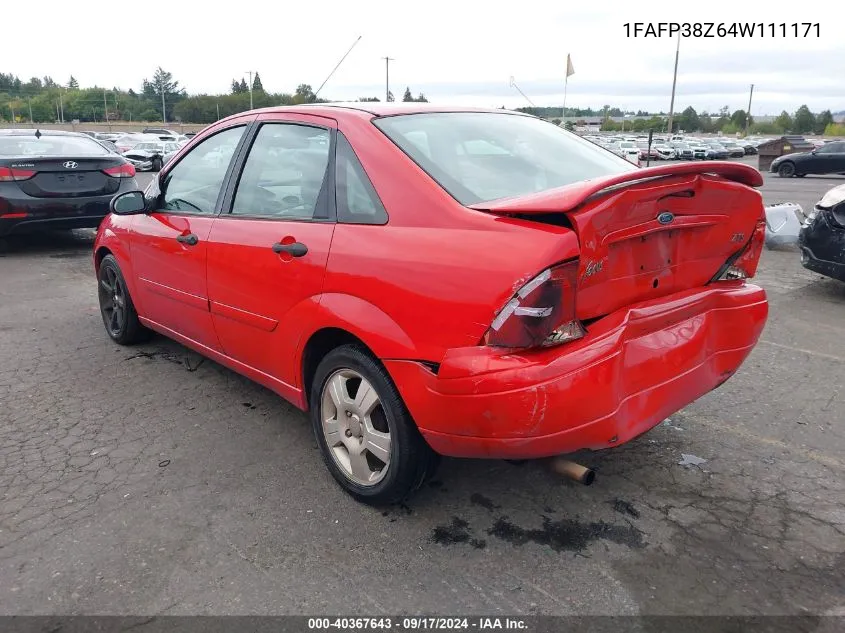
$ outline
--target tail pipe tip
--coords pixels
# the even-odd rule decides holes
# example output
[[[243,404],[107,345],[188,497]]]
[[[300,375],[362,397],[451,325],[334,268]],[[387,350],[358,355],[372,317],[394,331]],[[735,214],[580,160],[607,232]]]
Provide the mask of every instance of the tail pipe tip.
[[[560,458],[553,458],[552,463],[552,467],[553,471],[572,480],[587,486],[591,485],[595,479],[595,471],[592,469],[568,460]]]

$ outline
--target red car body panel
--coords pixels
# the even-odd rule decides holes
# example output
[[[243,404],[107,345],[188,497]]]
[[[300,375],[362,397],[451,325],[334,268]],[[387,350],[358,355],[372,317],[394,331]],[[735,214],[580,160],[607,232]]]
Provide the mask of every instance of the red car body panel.
[[[436,375],[414,362],[386,361],[386,366],[401,388],[407,406],[429,444],[441,454],[460,457],[536,458],[588,449],[602,449],[622,444],[649,430],[665,418],[721,384],[734,373],[757,342],[767,317],[767,301],[762,288],[724,281],[724,287],[688,291],[674,296],[621,309],[604,319],[586,338],[555,349],[506,355],[482,346],[450,351]]]
[[[302,363],[311,338],[330,328],[347,332],[362,341],[386,367],[425,439],[440,453],[453,456],[526,458],[620,445],[722,383],[737,370],[760,336],[768,312],[764,291],[740,280],[708,283],[727,258],[751,237],[764,211],[759,193],[748,187],[762,182],[757,170],[732,163],[665,165],[583,182],[537,194],[466,207],[456,201],[372,124],[373,112],[327,105],[262,110],[219,122],[194,137],[162,171],[162,179],[184,154],[222,127],[249,120],[297,122],[337,129],[347,137],[390,217],[386,225],[283,221],[231,216],[189,217],[156,212],[147,215],[106,217],[97,235],[95,263],[112,251],[124,272],[142,323],[259,382],[305,410],[308,406]],[[588,324],[585,338],[549,348],[516,352],[481,343],[499,309],[527,282],[548,266],[579,258],[577,316]],[[309,253],[299,259],[277,254],[271,248],[276,241],[307,243]],[[192,231],[204,246],[188,254],[175,237]],[[381,103],[378,115],[408,113],[407,107]],[[667,210],[676,216],[671,228],[659,224],[654,217]],[[565,223],[545,221],[553,213],[566,215]]]

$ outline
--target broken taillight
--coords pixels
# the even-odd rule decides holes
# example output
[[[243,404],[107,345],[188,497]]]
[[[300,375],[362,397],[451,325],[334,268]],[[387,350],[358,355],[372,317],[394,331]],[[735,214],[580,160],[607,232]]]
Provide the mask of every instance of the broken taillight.
[[[766,221],[764,217],[757,222],[751,237],[742,251],[732,256],[714,280],[734,280],[751,278],[755,275],[765,242]]]
[[[575,260],[546,269],[523,286],[497,313],[489,329],[484,336],[483,343],[492,346],[512,348],[526,348],[558,345],[584,336],[585,331],[576,317],[576,288],[579,263]]]

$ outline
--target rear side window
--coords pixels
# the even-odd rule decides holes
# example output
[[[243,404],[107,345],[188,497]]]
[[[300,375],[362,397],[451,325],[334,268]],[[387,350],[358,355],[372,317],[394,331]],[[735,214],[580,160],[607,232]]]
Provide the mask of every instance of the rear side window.
[[[328,191],[326,178],[330,155],[330,133],[328,129],[289,123],[266,123],[260,128],[247,157],[237,188],[231,210],[232,215],[253,216],[295,220],[326,219],[328,215]]]
[[[342,134],[338,132],[337,137],[336,162],[336,201],[338,221],[342,223],[359,224],[387,224],[388,216],[373,186],[349,142]]]

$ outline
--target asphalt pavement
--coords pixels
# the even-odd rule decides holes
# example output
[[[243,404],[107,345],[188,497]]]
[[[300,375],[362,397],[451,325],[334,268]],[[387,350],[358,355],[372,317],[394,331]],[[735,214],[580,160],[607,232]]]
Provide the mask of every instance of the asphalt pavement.
[[[135,349],[113,345],[103,330],[92,271],[90,231],[15,241],[0,262],[0,614],[514,614],[845,614],[845,364],[845,285],[804,270],[794,249],[765,250],[757,280],[769,293],[771,313],[760,343],[737,376],[642,437],[617,449],[577,457],[597,470],[597,481],[588,488],[561,479],[537,463],[446,459],[434,481],[406,505],[376,509],[357,504],[335,485],[322,463],[306,417],[268,391],[160,336]],[[844,177],[783,180],[767,175],[763,192],[766,202],[795,201],[807,208]]]

